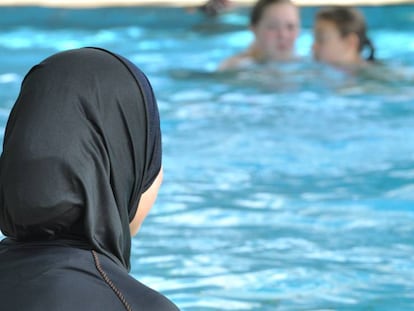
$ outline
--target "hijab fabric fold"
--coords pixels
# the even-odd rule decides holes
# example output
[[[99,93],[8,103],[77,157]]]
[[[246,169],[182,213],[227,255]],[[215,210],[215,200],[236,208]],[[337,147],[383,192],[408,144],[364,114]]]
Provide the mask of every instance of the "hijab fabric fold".
[[[83,48],[63,52],[53,55],[32,68],[23,80],[19,95],[9,117],[4,138],[3,151],[0,161],[0,227],[4,235],[17,242],[38,241],[60,241],[97,250],[128,270],[131,242],[129,223],[135,215],[141,195],[153,182],[161,168],[161,137],[158,110],[152,88],[145,74],[129,61],[121,56],[99,48]]]

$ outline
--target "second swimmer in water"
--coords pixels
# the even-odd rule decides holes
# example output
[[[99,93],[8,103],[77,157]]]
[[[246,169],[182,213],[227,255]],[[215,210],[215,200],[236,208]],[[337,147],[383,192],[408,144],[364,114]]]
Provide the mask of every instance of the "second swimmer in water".
[[[356,8],[344,6],[333,6],[320,9],[316,15],[314,27],[314,33],[313,54],[315,60],[327,64],[344,69],[356,69],[367,66],[375,61],[375,50],[373,45],[367,34],[367,28],[363,14]],[[369,52],[364,58],[363,52]]]

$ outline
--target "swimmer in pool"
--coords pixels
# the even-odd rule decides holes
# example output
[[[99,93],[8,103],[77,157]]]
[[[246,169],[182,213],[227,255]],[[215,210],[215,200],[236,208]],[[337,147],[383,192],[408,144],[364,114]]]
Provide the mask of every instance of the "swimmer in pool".
[[[275,61],[283,62],[297,59],[295,52],[295,43],[300,31],[300,17],[298,8],[291,0],[258,0],[253,7],[250,16],[250,29],[254,35],[254,41],[247,50],[241,53],[223,61],[219,66],[219,70],[223,70],[239,68],[252,63],[261,63]]]
[[[344,6],[333,6],[320,9],[316,14],[314,26],[314,40],[312,48],[313,56],[316,61],[346,69],[360,68],[366,66],[375,61],[375,49],[371,41],[368,37],[365,20],[361,12],[356,8]],[[366,58],[362,57],[362,53],[366,48],[369,52]]]
[[[231,9],[234,5],[233,4],[230,0],[208,0],[203,4],[198,6],[186,8],[186,11],[192,13],[199,11],[209,17],[215,17],[220,14]]]
[[[208,16],[215,16],[226,10],[230,9],[231,4],[230,0],[208,0],[206,3],[198,8]]]
[[[71,311],[79,310],[98,311],[140,310],[163,311],[178,311],[177,307],[163,295],[139,282],[130,275],[131,236],[135,235],[155,201],[162,179],[161,142],[160,124],[157,105],[150,83],[144,73],[129,61],[121,56],[99,48],[82,48],[55,54],[33,67],[24,78],[19,95],[8,119],[0,163],[0,228],[6,238],[0,242],[0,298],[1,310],[14,311],[44,311],[48,310]]]

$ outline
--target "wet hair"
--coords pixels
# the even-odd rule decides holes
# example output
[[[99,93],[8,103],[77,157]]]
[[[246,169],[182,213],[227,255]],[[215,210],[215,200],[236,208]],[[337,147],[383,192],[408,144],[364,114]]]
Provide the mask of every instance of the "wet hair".
[[[253,7],[251,11],[250,18],[250,25],[253,26],[258,24],[258,23],[261,19],[267,7],[274,4],[289,4],[294,5],[292,1],[290,0],[258,0]]]
[[[360,53],[367,47],[369,51],[368,57],[366,59],[369,61],[375,61],[375,49],[371,41],[367,35],[367,30],[364,16],[359,10],[353,7],[341,6],[332,6],[320,9],[316,15],[316,20],[320,20],[329,21],[335,24],[340,33],[342,37],[344,37],[352,33],[356,34],[359,39],[359,45],[358,49]]]

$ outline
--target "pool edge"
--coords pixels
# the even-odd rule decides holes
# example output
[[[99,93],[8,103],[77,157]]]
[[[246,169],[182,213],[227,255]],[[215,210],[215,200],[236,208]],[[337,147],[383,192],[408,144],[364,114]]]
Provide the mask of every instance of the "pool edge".
[[[140,6],[149,6],[192,7],[200,5],[206,2],[206,0],[1,0],[0,6],[34,6],[55,7],[78,8],[111,7]],[[370,6],[389,5],[410,4],[414,4],[414,0],[348,0],[345,4],[358,6],[359,5]],[[294,0],[295,3],[300,6],[317,6],[337,4],[343,4],[343,2],[331,0]],[[250,6],[257,0],[232,0],[234,6]]]

